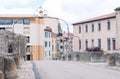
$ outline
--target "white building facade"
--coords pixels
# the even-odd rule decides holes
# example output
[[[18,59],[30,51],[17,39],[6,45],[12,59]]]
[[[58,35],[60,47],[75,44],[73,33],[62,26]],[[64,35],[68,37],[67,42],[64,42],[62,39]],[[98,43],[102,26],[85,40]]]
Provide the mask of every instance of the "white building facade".
[[[51,32],[52,34],[51,29],[47,29],[47,27],[44,31],[44,59],[47,60],[51,60],[52,58],[52,41],[51,34]]]
[[[58,18],[52,17],[43,17],[32,15],[11,15],[5,14],[7,15],[0,15],[0,28],[4,28],[6,30],[12,31],[12,32],[26,36],[26,54],[28,57],[28,59],[35,60],[44,60],[44,53],[45,49],[44,47],[44,43],[46,39],[44,37],[44,33],[45,33],[44,29],[47,29],[45,28],[50,27],[54,33],[58,34],[58,25],[59,23]]]
[[[83,52],[87,50],[87,48],[93,48],[97,47],[104,51],[104,52],[111,53],[119,52],[120,48],[120,11],[117,11],[117,12],[105,15],[100,16],[86,20],[80,22],[74,23],[73,24],[73,34],[79,38],[74,37],[73,47],[73,51],[76,52]]]

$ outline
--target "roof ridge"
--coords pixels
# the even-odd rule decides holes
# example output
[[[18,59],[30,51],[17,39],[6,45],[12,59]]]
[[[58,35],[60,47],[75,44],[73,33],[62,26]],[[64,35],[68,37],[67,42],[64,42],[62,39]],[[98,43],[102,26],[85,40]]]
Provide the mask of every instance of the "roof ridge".
[[[85,23],[89,22],[94,21],[105,19],[115,17],[115,12],[111,13],[98,16],[88,19],[78,22],[72,24],[74,25],[84,23]]]

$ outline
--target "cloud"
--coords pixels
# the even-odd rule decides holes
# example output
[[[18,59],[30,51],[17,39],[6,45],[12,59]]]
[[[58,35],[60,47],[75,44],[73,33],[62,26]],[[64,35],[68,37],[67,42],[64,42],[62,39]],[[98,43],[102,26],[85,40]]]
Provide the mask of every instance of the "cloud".
[[[74,22],[76,22],[86,19],[94,17],[105,14],[114,12],[114,10],[115,8],[120,6],[120,0],[46,0],[46,1],[43,5],[44,8],[48,11],[48,15],[51,16],[57,17],[63,19],[69,23],[70,24]],[[70,29],[72,30],[72,26]]]
[[[0,6],[0,14],[9,13],[16,14],[20,13],[19,14],[23,13],[22,14],[26,13],[30,14],[34,13],[34,12],[39,6],[43,4],[43,7],[44,8],[48,11],[48,15],[50,16],[57,17],[63,19],[69,23],[69,25],[74,22],[76,22],[86,19],[101,15],[108,13],[113,13],[115,8],[120,6],[120,0],[5,0],[0,0],[1,5]],[[43,3],[45,1],[44,5]],[[70,28],[71,30],[73,29],[71,28]]]
[[[80,19],[85,19],[91,17],[93,17],[99,15],[113,12],[115,8],[119,6],[120,4],[120,0],[47,0],[43,5],[43,6],[47,11],[48,9],[48,14],[52,16],[54,16],[61,17],[70,21],[70,17],[71,18],[71,22],[72,21],[79,18]]]

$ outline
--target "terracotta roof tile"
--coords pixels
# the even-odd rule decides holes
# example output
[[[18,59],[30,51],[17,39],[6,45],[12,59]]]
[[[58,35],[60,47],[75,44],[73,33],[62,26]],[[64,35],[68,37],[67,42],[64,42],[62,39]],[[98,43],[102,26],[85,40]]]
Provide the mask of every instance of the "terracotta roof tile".
[[[115,13],[112,13],[108,14],[100,16],[93,18],[92,18],[78,22],[72,24],[75,25],[85,23],[86,23],[94,21],[106,19],[110,18],[114,18],[115,17]]]

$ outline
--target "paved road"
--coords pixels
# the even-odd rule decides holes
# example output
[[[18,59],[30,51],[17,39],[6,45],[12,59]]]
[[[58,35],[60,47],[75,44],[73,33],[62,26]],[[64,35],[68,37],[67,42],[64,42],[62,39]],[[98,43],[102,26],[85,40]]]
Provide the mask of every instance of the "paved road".
[[[75,62],[61,61],[34,61],[34,64],[35,62],[37,68],[39,71],[41,78],[42,79],[120,79],[120,71],[116,71],[111,69],[101,67],[97,67],[93,65],[88,64],[79,62]]]

